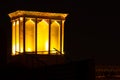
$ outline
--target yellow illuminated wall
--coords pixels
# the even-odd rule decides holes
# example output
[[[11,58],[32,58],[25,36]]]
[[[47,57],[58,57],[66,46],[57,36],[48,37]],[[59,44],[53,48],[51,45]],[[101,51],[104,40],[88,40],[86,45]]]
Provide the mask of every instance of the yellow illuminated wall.
[[[15,55],[23,53],[38,54],[48,54],[50,51],[50,55],[51,54],[61,53],[64,54],[64,26],[65,18],[66,18],[68,14],[60,13],[41,12],[33,11],[25,11],[19,10],[8,14],[11,19],[12,23],[12,55]]]
[[[56,52],[55,48],[56,49],[59,51],[61,51],[62,49],[62,54],[64,54],[64,19],[61,24],[59,23],[61,21],[59,20],[51,20],[51,24],[49,24],[49,20],[47,19],[39,19],[38,17],[37,22],[37,32],[35,32],[35,22],[36,22],[34,18],[25,18],[25,51],[27,52],[31,52],[35,53],[35,47],[37,47],[37,54],[48,54],[49,48],[50,47],[50,53],[52,54],[56,53]],[[24,22],[22,17],[18,19],[17,19],[14,21],[12,21],[12,55],[17,55],[15,54],[23,53],[23,47],[24,49],[23,45],[24,44],[23,42],[24,38],[23,31],[23,24]],[[61,25],[62,29],[61,28],[62,36],[62,43],[60,41],[60,25]],[[49,26],[50,28],[50,46],[49,44]],[[35,33],[37,33],[37,40],[35,40]],[[35,41],[37,41],[37,46],[35,45]],[[62,44],[61,46],[61,50],[60,49],[60,44]]]
[[[35,51],[35,25],[34,21],[31,20],[33,19],[28,19],[25,23],[25,51],[27,52],[31,52]]]
[[[15,55],[15,21],[13,21],[12,24],[12,55]]]
[[[16,23],[16,32],[15,30],[16,39],[15,44],[16,42],[16,54],[18,54],[19,50],[19,20],[17,20]]]
[[[64,23],[65,21],[63,19],[62,24],[62,54],[64,54]]]
[[[48,23],[44,20],[40,20],[42,21],[38,22],[37,27],[37,50],[39,55],[39,53],[43,54],[47,54],[49,52],[45,52],[48,51],[48,39],[49,31],[49,27]]]
[[[12,55],[18,54],[19,50],[19,20],[15,20],[17,21],[13,21],[12,24]]]
[[[20,32],[20,40],[19,38],[20,42],[20,49],[19,47],[20,53],[23,53],[23,19],[24,18],[20,17],[20,28],[19,26]]]
[[[60,51],[60,24],[56,21],[52,21],[51,28],[51,33],[50,37],[51,35],[51,39],[50,42],[51,40],[50,46],[50,50],[53,52],[51,53],[55,53],[55,52],[54,48]]]

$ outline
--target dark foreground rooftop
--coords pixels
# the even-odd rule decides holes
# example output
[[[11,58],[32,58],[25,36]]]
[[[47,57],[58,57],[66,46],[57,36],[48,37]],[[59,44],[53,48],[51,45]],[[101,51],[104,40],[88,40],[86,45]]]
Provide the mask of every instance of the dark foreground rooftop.
[[[69,62],[64,64],[60,64],[48,66],[43,67],[39,68],[28,68],[18,64],[9,64],[2,66],[1,65],[0,72],[0,78],[5,79],[3,80],[10,78],[8,79],[17,80],[32,79],[36,80],[37,79],[52,80],[52,79],[59,80],[81,80],[79,79],[86,80],[95,80],[95,76],[94,72],[95,72],[94,68],[94,64],[93,62],[88,60],[83,60],[85,61],[77,61]]]

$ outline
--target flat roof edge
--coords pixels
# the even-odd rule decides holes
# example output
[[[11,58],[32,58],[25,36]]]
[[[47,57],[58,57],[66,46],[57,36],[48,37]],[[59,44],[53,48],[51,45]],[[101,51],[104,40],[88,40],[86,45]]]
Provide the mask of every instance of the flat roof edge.
[[[60,17],[58,18],[65,19],[66,18],[68,14],[66,13],[56,13],[48,12],[44,12],[32,11],[18,10],[14,12],[8,14],[10,18],[12,18],[22,16],[31,16],[40,17],[44,17],[53,18],[51,17],[55,18]]]

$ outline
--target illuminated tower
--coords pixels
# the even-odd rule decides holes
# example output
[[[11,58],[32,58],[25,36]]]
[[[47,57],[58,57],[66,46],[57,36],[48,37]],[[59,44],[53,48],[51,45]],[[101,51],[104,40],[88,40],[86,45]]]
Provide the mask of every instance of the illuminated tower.
[[[10,18],[11,18],[12,26],[12,55],[16,55],[24,53],[33,54],[55,54],[57,50],[63,54],[64,54],[64,26],[65,18],[67,15],[68,14],[58,13],[41,12],[31,11],[19,11],[21,10],[14,12],[9,14]]]
[[[28,54],[32,54],[49,55],[64,55],[64,25],[65,19],[67,15],[68,14],[60,13],[52,13],[46,12],[28,11],[23,11],[19,10],[8,14],[10,16],[12,24],[12,55]]]

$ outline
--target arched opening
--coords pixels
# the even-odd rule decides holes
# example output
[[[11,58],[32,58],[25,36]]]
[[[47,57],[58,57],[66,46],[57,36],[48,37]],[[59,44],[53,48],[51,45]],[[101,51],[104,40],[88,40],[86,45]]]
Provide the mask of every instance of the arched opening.
[[[34,52],[35,50],[35,23],[31,18],[27,18],[25,24],[25,51],[28,52]]]
[[[56,51],[55,50],[56,48],[59,52],[60,50],[60,25],[57,21],[53,20],[55,21],[52,21],[51,28],[51,38],[50,42],[51,40],[50,47],[51,53],[55,53]],[[54,48],[55,48],[55,49],[54,50]]]
[[[48,40],[49,32],[49,26],[47,22],[43,19],[42,21],[41,19],[41,21],[37,23],[37,53],[40,54],[48,54],[48,42],[49,38]]]

